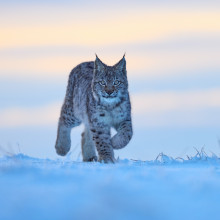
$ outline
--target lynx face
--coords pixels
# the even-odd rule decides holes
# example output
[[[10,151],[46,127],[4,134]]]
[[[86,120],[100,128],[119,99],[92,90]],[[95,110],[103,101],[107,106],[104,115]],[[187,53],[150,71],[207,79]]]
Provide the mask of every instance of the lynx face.
[[[119,102],[125,94],[127,92],[128,86],[126,70],[126,62],[124,57],[116,64],[113,66],[108,66],[103,63],[102,62],[98,57],[96,57],[94,69],[93,81],[92,83],[93,93],[96,99],[97,98],[105,102],[111,103],[112,102]]]

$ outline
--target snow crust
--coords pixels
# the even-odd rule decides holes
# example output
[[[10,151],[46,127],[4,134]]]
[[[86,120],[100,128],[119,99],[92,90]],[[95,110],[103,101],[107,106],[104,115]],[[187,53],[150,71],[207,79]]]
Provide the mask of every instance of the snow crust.
[[[85,163],[78,161],[71,161],[68,157],[65,159],[54,160],[34,158],[22,154],[0,157],[0,219],[14,219],[19,220],[30,219],[53,220],[60,219],[64,220],[87,219],[150,219],[199,219],[220,219],[219,213],[220,201],[220,160],[215,154],[208,156],[203,150],[197,151],[196,155],[187,159],[179,158],[174,159],[162,153],[153,161],[118,160],[117,164]]]

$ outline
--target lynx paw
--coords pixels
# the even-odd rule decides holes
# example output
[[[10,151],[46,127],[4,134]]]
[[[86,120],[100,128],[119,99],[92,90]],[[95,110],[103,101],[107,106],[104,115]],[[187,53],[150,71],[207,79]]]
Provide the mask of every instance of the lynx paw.
[[[97,162],[98,160],[97,156],[93,156],[93,157],[86,159],[82,160],[85,162]]]
[[[110,164],[111,162],[112,164],[116,162],[115,158],[113,157],[108,156],[110,157],[106,156],[103,156],[105,157],[101,157],[99,158],[99,162],[103,163],[101,162],[108,163]]]
[[[56,144],[55,148],[58,155],[63,156],[64,156],[69,152],[70,148],[71,147],[65,147],[57,145]]]

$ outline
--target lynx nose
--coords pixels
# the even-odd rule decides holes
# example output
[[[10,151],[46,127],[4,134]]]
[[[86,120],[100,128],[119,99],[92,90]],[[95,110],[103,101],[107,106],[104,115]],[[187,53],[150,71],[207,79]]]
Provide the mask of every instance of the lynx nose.
[[[105,88],[105,92],[109,95],[110,95],[114,92],[114,88]]]

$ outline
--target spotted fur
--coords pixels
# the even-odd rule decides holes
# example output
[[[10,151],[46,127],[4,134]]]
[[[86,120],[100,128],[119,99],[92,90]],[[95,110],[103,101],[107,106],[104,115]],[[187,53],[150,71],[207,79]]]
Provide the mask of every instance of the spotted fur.
[[[113,66],[108,66],[105,64],[96,56],[95,62],[84,62],[75,67],[70,73],[67,88],[65,99],[62,107],[58,125],[57,139],[55,147],[58,154],[63,156],[67,154],[70,149],[71,145],[70,133],[72,128],[77,126],[83,123],[85,126],[85,130],[82,134],[82,139],[81,143],[82,149],[83,161],[97,161],[96,150],[97,150],[99,157],[99,161],[103,161],[106,163],[114,163],[115,159],[113,149],[120,149],[126,146],[130,140],[132,136],[131,107],[128,90],[128,86],[125,56],[118,63]],[[117,133],[111,138],[110,128],[116,128]]]

